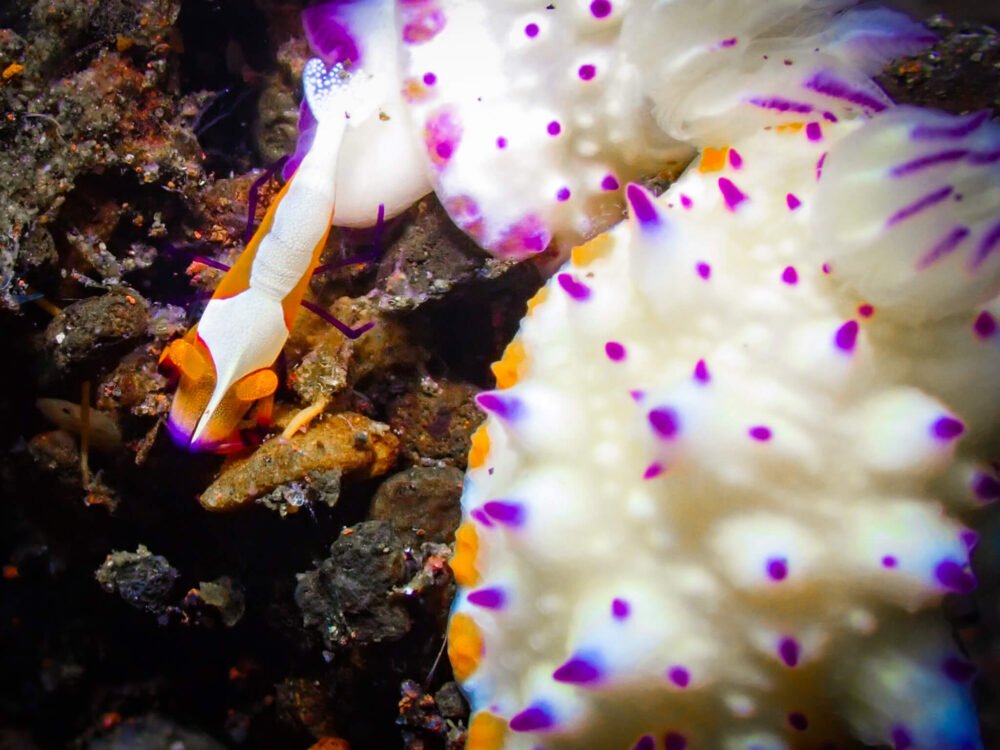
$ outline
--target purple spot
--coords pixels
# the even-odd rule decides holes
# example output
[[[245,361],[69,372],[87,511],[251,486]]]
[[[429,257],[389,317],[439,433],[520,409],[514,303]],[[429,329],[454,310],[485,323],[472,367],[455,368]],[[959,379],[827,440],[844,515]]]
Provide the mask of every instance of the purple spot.
[[[561,124],[557,121],[553,120],[548,123],[546,128],[548,133],[553,136],[560,134],[561,130]]]
[[[976,336],[982,339],[987,339],[993,336],[997,329],[997,321],[989,311],[982,310],[976,318],[973,324],[973,329]]]
[[[557,201],[563,202],[567,201],[571,197],[571,192],[568,187],[562,186],[564,187],[560,187],[556,194]]]
[[[788,209],[793,211],[801,206],[801,202],[799,198],[792,193],[788,193],[786,196],[786,202]]]
[[[605,352],[608,358],[617,362],[623,360],[626,356],[626,349],[620,342],[610,341],[605,344]]]
[[[539,32],[539,28],[537,24],[533,23],[530,23],[525,26],[524,31],[525,35],[530,38],[533,38],[537,36]]]
[[[790,100],[778,97],[766,98],[758,98],[756,97],[749,100],[752,105],[762,108],[771,109],[782,112],[791,112],[804,114],[812,112],[814,108],[809,104]]]
[[[951,253],[969,236],[970,230],[966,227],[956,227],[948,234],[940,240],[926,253],[917,260],[916,269],[922,271]]]
[[[954,656],[949,656],[942,664],[942,672],[951,680],[958,683],[964,683],[969,681],[977,674],[977,669],[972,663]]]
[[[612,7],[610,0],[592,0],[590,7],[590,11],[595,18],[601,19],[606,17],[611,13]]]
[[[488,516],[483,509],[478,508],[471,510],[470,515],[478,522],[487,527],[493,527],[493,521]]]
[[[629,616],[631,607],[629,603],[625,600],[620,598],[614,598],[612,602],[611,610],[613,618],[620,621],[625,619]]]
[[[823,111],[823,118],[832,123],[837,123],[839,120],[834,113],[827,111]]]
[[[487,392],[476,395],[476,401],[479,407],[486,411],[494,414],[498,417],[506,420],[519,418],[523,411],[523,405],[519,399],[512,397],[502,396],[491,392]]]
[[[952,149],[945,151],[926,155],[898,165],[889,170],[892,177],[905,177],[930,167],[963,159],[969,152],[965,149]]]
[[[566,273],[562,273],[557,276],[557,281],[562,289],[573,299],[577,301],[584,301],[588,299],[591,293],[590,289],[586,284],[579,282],[570,274]]]
[[[668,732],[664,738],[664,750],[685,750],[687,747],[687,741],[686,737],[679,733],[673,732]]]
[[[738,206],[748,198],[730,179],[721,176],[718,180],[718,186],[721,192],[727,207],[731,211],[735,211]]]
[[[803,713],[796,711],[788,713],[787,719],[790,726],[797,731],[805,731],[808,727],[808,719]]]
[[[940,440],[945,441],[953,440],[961,436],[965,430],[964,424],[959,420],[955,418],[947,416],[943,416],[936,420],[931,426],[931,431],[934,437]]]
[[[664,469],[662,465],[656,461],[647,466],[643,473],[643,479],[646,480],[652,479],[662,474]]]
[[[818,180],[821,178],[824,164],[828,153],[823,153],[817,162],[816,167],[816,179]]]
[[[643,735],[634,743],[632,750],[655,750],[656,744],[654,738],[649,735]]]
[[[842,351],[850,354],[855,348],[859,331],[859,325],[854,319],[846,322],[838,328],[835,334],[834,339],[835,346]]]
[[[483,509],[487,515],[499,523],[505,525],[514,527],[523,525],[525,520],[526,512],[524,505],[520,502],[504,500],[493,500],[485,503]]]
[[[958,563],[952,560],[942,560],[935,569],[935,577],[945,588],[951,591],[964,594],[972,592],[976,586],[975,578]]]
[[[681,666],[674,666],[669,669],[667,675],[669,681],[679,688],[686,688],[690,683],[690,674],[688,670]]]
[[[693,203],[692,199],[687,195],[682,193],[680,196],[680,201],[683,208],[688,209],[692,207]]]
[[[470,603],[487,609],[500,609],[506,604],[506,597],[504,592],[501,588],[495,587],[474,590],[468,594],[467,598]]]
[[[647,228],[658,225],[660,221],[653,199],[643,188],[631,182],[626,188],[626,195],[630,208],[631,216],[637,220],[642,228]]]
[[[870,304],[865,303],[858,306],[857,311],[859,316],[866,318],[870,318],[874,313],[874,307]]]
[[[555,719],[549,707],[542,703],[536,703],[512,717],[509,724],[511,730],[517,732],[528,732],[548,729],[555,725]]]
[[[763,425],[756,425],[749,428],[748,433],[753,440],[760,442],[766,442],[771,440],[773,436],[772,430],[768,427]]]
[[[454,144],[447,141],[442,141],[435,145],[435,154],[443,160],[447,160],[451,158],[454,148]]]
[[[984,235],[977,250],[970,263],[970,269],[976,271],[1000,245],[1000,222],[998,222]]]
[[[901,725],[895,725],[890,732],[890,738],[893,746],[893,750],[909,750],[913,745],[913,738],[907,728]]]
[[[649,422],[658,437],[669,440],[676,437],[680,429],[680,424],[678,416],[675,410],[668,408],[657,408],[650,411],[648,415]]]
[[[769,578],[775,581],[782,581],[787,578],[788,572],[788,564],[786,558],[771,558],[766,563],[766,571]]]
[[[707,280],[711,277],[711,268],[709,264],[704,262],[698,262],[696,265],[696,272],[702,279]]]
[[[643,399],[645,395],[644,391],[637,389],[629,390],[629,394],[633,401],[639,401]]]
[[[866,92],[854,89],[827,71],[821,71],[804,84],[806,88],[821,94],[846,101],[853,104],[869,109],[875,112],[880,112],[887,108],[885,103]]]
[[[967,551],[971,553],[979,543],[980,536],[976,531],[965,529],[960,534],[960,538],[966,548]]]
[[[608,174],[601,180],[601,188],[606,191],[613,191],[619,189],[620,184],[615,176]]]
[[[738,43],[738,37],[731,37],[721,41],[719,45],[723,48],[730,48],[734,46]]]
[[[578,71],[578,75],[581,80],[588,81],[592,80],[596,74],[596,67],[592,64],[584,64],[579,67]]]
[[[822,130],[821,125],[817,122],[809,122],[806,127],[806,135],[808,139],[813,142],[819,142],[822,138]]]
[[[990,112],[986,110],[971,115],[958,126],[944,126],[918,125],[910,134],[914,140],[961,139],[972,133],[983,125],[989,118]]]
[[[432,72],[428,72],[423,75],[423,81],[425,85],[430,86],[435,85],[436,81],[436,75]]]
[[[891,569],[897,567],[898,561],[896,557],[892,555],[884,555],[881,559],[881,563],[884,568]]]
[[[778,653],[783,663],[790,668],[797,666],[800,658],[800,645],[794,638],[784,638],[779,642],[778,649]]]
[[[831,265],[827,262],[822,264],[821,269],[823,274],[828,275],[832,273]]]
[[[738,170],[742,167],[743,163],[742,157],[736,149],[730,147],[729,152],[729,162],[733,169]]]
[[[696,364],[694,371],[694,377],[697,382],[704,384],[710,382],[711,378],[710,372],[704,359],[700,359]]]
[[[945,200],[953,193],[954,189],[952,186],[945,186],[923,196],[919,199],[895,212],[887,221],[887,226],[893,226],[913,216],[918,214],[924,210]]]
[[[600,680],[602,676],[601,670],[590,660],[580,657],[572,657],[553,672],[552,678],[559,682],[574,684],[588,684]]]
[[[507,138],[501,136],[496,139],[496,144],[498,149],[505,149],[507,146]]]
[[[991,502],[1000,499],[1000,482],[994,477],[984,472],[977,472],[972,481],[971,486],[972,491],[979,500],[985,502]]]
[[[790,285],[796,285],[798,282],[798,275],[796,269],[792,266],[788,266],[783,270],[781,278],[784,283]]]

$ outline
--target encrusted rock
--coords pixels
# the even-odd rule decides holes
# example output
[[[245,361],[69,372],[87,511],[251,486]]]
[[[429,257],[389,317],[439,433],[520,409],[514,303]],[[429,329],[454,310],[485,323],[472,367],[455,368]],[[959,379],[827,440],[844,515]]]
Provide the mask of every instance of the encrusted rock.
[[[461,519],[460,499],[463,479],[463,472],[452,466],[436,467],[413,467],[393,475],[383,482],[375,494],[370,515],[371,519],[389,521],[400,535],[411,543],[426,542],[450,543],[454,538],[455,531]]]

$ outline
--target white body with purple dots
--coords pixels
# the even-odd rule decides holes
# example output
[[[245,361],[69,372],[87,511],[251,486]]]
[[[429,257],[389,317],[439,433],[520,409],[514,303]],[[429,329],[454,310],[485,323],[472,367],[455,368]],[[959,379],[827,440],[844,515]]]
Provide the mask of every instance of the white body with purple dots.
[[[927,750],[971,750],[981,747],[969,686],[972,668],[959,652],[936,605],[949,592],[968,593],[976,586],[968,555],[976,537],[961,521],[1000,495],[996,469],[1000,399],[1000,127],[977,114],[962,118],[902,107],[871,119],[830,122],[822,117],[760,132],[697,163],[660,199],[630,185],[630,221],[581,248],[545,288],[500,367],[515,375],[479,401],[490,414],[470,462],[455,573],[463,584],[452,623],[452,659],[474,706],[470,749],[594,748],[759,750],[870,745]]]

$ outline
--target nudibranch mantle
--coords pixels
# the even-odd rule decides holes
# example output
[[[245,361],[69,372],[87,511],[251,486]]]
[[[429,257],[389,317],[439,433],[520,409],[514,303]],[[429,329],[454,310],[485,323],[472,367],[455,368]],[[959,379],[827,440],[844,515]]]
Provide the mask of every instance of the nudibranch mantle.
[[[573,748],[771,750],[869,745],[917,750],[975,750],[982,747],[969,685],[975,671],[956,647],[935,605],[948,593],[969,593],[977,585],[968,560],[976,537],[961,521],[1000,496],[998,413],[1000,402],[1000,126],[979,115],[959,117],[901,107],[873,117],[831,121],[821,115],[761,131],[704,154],[663,197],[629,185],[630,219],[580,248],[532,301],[519,333],[495,368],[499,388],[478,398],[489,419],[474,437],[452,570],[461,587],[449,629],[449,657],[473,705],[468,750],[553,750]]]
[[[335,175],[344,137],[354,121],[363,121],[371,116],[381,98],[379,78],[361,68],[349,73],[340,63],[329,67],[316,57],[307,63],[302,78],[306,97],[318,122],[311,145],[289,182],[277,196],[251,242],[219,284],[197,324],[184,338],[171,343],[161,358],[181,372],[167,427],[175,442],[193,450],[223,450],[239,442],[235,431],[254,402],[272,396],[277,386],[277,376],[269,369],[280,354],[330,229],[336,203]]]

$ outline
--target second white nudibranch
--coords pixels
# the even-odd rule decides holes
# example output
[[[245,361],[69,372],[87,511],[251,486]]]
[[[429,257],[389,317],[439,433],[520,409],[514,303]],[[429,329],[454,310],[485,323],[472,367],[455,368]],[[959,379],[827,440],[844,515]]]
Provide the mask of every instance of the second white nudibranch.
[[[279,381],[271,368],[287,341],[296,314],[329,232],[336,205],[335,176],[343,139],[351,124],[368,118],[378,106],[381,97],[374,77],[363,70],[348,71],[341,63],[327,68],[320,59],[311,59],[304,68],[303,85],[307,102],[319,122],[310,148],[291,179],[275,199],[255,235],[217,287],[197,326],[168,346],[160,359],[180,371],[180,383],[171,408],[168,430],[176,443],[191,450],[221,450],[240,445],[236,428],[256,401],[271,399]],[[268,421],[270,409],[266,406],[259,410],[258,419]]]

